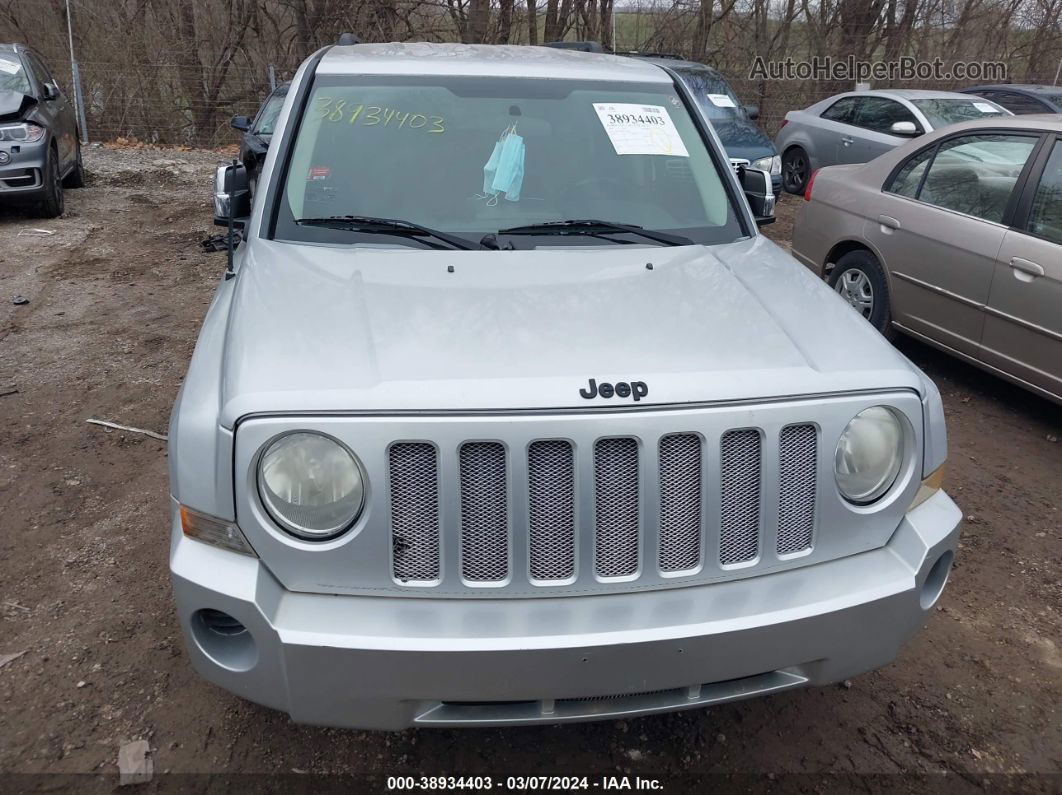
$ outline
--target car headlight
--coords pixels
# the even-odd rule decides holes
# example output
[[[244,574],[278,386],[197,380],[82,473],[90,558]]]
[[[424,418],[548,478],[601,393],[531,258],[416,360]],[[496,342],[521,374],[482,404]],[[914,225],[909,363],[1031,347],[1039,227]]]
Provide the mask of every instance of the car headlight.
[[[7,125],[0,126],[0,141],[9,142],[36,142],[42,139],[45,133],[45,129],[37,124],[26,123]]]
[[[900,472],[904,451],[904,434],[899,420],[893,411],[883,406],[874,406],[859,413],[848,423],[837,444],[834,464],[836,481],[841,494],[852,503],[866,505],[878,499],[890,489]]]
[[[312,432],[295,432],[277,438],[267,446],[260,458],[258,470],[258,488],[262,501],[272,518],[286,531],[302,539],[323,540],[345,531],[359,516],[363,507],[365,487],[361,470],[351,451],[331,438]]]
[[[760,170],[767,171],[773,176],[781,175],[781,157],[776,155],[760,158],[751,162],[750,166],[755,169]]]

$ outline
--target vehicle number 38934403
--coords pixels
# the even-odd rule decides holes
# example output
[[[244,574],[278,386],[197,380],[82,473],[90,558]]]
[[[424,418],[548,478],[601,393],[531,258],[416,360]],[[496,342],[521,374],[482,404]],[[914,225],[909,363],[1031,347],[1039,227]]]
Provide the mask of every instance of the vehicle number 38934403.
[[[608,113],[608,122],[611,124],[636,124],[666,126],[667,123],[663,117],[653,114],[624,114]]]
[[[532,775],[509,775],[504,777],[487,775],[459,776],[399,776],[387,776],[386,787],[389,792],[412,791],[484,790],[517,791],[576,791],[653,790],[663,790],[663,783],[658,779],[619,775],[598,776]]]

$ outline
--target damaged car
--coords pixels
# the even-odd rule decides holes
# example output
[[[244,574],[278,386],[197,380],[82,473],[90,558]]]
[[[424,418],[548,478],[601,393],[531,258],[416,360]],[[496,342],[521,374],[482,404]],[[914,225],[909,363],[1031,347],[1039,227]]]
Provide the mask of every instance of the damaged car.
[[[85,181],[75,109],[37,53],[19,44],[0,44],[0,203],[30,207],[38,217],[58,217],[64,212],[64,188],[80,188]]]

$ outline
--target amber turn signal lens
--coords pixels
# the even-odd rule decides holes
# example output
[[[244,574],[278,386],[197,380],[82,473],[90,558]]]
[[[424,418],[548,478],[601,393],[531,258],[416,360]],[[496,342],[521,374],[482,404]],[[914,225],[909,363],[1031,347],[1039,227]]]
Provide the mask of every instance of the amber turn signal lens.
[[[912,510],[923,503],[942,489],[945,475],[945,467],[942,465],[923,480],[917,493],[908,510]]]
[[[224,520],[209,516],[193,511],[182,504],[179,509],[182,531],[187,537],[231,551],[250,556],[258,557],[244,537],[238,527]]]

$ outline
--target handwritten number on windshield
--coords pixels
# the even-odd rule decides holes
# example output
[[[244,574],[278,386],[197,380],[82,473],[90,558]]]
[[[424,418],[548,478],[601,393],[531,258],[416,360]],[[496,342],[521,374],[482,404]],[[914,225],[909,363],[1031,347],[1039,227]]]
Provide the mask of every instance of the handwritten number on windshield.
[[[345,119],[352,125],[359,123],[363,126],[392,126],[398,128],[423,129],[430,134],[445,133],[445,120],[443,116],[417,113],[379,106],[356,105],[348,112],[348,104],[346,100],[336,100],[327,96],[317,98],[319,118],[325,121],[337,123]]]

